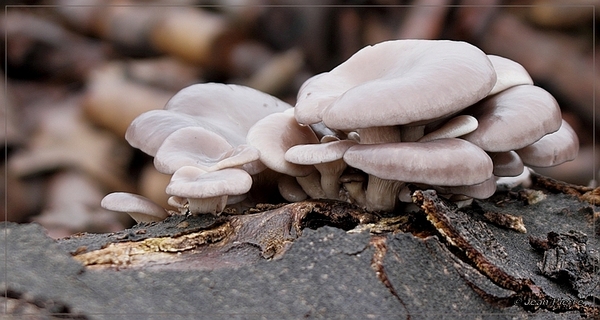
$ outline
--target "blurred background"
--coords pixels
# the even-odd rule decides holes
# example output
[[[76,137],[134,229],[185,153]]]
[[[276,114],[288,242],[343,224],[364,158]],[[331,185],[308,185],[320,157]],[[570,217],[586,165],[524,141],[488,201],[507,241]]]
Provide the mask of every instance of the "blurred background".
[[[366,45],[392,39],[418,38],[464,40],[477,46],[487,53],[507,57],[520,63],[528,70],[537,85],[552,93],[559,102],[565,118],[578,133],[581,145],[578,159],[560,166],[537,171],[564,181],[582,185],[592,184],[600,157],[594,145],[597,132],[593,127],[600,115],[594,111],[600,73],[595,61],[596,31],[594,9],[600,0],[538,0],[532,1],[470,0],[353,0],[292,1],[242,0],[208,1],[197,0],[135,1],[54,0],[50,1],[2,1],[7,7],[0,20],[5,72],[0,124],[6,151],[2,161],[2,217],[15,222],[37,222],[44,226],[52,237],[63,237],[79,232],[108,232],[120,230],[133,224],[128,215],[104,211],[99,205],[102,196],[114,191],[126,191],[141,194],[166,207],[165,187],[170,177],[154,170],[150,157],[130,147],[123,138],[130,121],[145,111],[162,108],[169,98],[183,87],[199,82],[218,82],[243,84],[274,95],[294,105],[296,93],[303,82],[314,74],[330,70]]]

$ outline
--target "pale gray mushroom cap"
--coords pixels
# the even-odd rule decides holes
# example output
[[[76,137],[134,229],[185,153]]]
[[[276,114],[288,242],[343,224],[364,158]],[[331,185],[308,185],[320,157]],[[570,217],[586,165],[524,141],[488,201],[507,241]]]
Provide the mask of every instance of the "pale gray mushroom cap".
[[[462,195],[478,199],[486,199],[490,197],[495,193],[496,189],[496,182],[495,177],[492,177],[480,183],[472,185],[458,186],[434,186],[434,189],[440,193],[458,195]]]
[[[492,95],[517,85],[533,85],[533,81],[531,77],[522,65],[512,60],[502,57],[494,55],[487,55],[496,71],[497,79],[496,83],[488,95]]]
[[[290,112],[281,112],[268,115],[259,121],[249,130],[246,138],[249,145],[253,146],[260,151],[260,161],[269,168],[277,172],[297,177],[307,176],[316,170],[313,166],[295,164],[285,160],[285,154],[287,150],[296,145],[309,144],[316,144],[320,142],[309,126],[302,126],[296,122],[294,115]]]
[[[132,122],[125,135],[126,139],[133,147],[137,148],[150,155],[154,156],[162,143],[172,133],[182,128],[192,126],[199,126],[211,131],[223,137],[234,147],[245,143],[246,133],[257,121],[272,113],[284,111],[291,108],[290,105],[272,96],[248,87],[238,85],[211,83],[204,83],[190,86],[181,90],[172,97],[165,106],[163,110],[153,110],[142,114]]]
[[[502,152],[519,149],[531,144],[547,134],[559,130],[562,120],[560,110],[556,101],[552,95],[543,89],[535,86],[525,85],[520,85],[505,90],[469,108],[465,113],[470,114],[478,120],[479,124],[476,130],[462,137],[487,151],[494,152]]]
[[[161,221],[169,216],[166,210],[151,200],[140,195],[123,192],[115,192],[107,195],[102,199],[100,204],[102,208],[109,210],[128,213],[136,222],[146,222]]]
[[[538,167],[546,167],[553,166],[575,159],[579,150],[579,141],[577,135],[571,127],[566,121],[562,120],[562,124],[559,130],[543,137],[534,143],[526,147],[516,151],[526,165]]]
[[[531,185],[531,170],[525,166],[523,172],[517,176],[509,177],[496,177],[496,186],[497,190],[502,191],[507,191],[512,189],[518,186],[522,186],[526,188]]]
[[[218,171],[208,172],[198,168],[190,166],[184,166],[174,173],[169,184],[166,188],[166,193],[175,196],[189,198],[207,198],[228,195],[238,195],[246,193],[250,190],[252,183],[252,177],[245,171],[240,169],[232,168],[223,169]]]
[[[359,169],[371,175],[384,179],[444,186],[457,186],[478,184],[492,177],[493,163],[487,154],[482,150],[468,141],[456,138],[449,138],[424,142],[393,143],[369,145],[355,145],[349,148],[344,155],[344,159],[349,166]]]
[[[434,130],[426,134],[417,140],[417,142],[424,142],[433,140],[437,139],[448,138],[452,138],[459,137],[463,135],[467,134],[477,129],[478,125],[477,119],[471,116],[467,115],[459,115],[452,118],[443,123],[443,124]]]
[[[517,176],[521,174],[524,169],[524,165],[521,159],[515,151],[510,151],[508,152],[488,153],[493,162],[494,166],[493,172],[495,176],[505,177],[510,176]]]
[[[333,141],[326,142],[318,144],[313,144],[297,145],[289,149],[285,154],[285,160],[297,164],[310,165],[314,165],[321,175],[321,186],[327,198],[335,199],[339,198],[340,185],[339,178],[342,173],[347,166],[343,160],[343,156],[347,149],[358,142],[351,140],[340,140],[332,136],[329,136]],[[329,140],[326,135],[323,140]]]
[[[194,126],[179,129],[167,137],[157,151],[154,160],[154,165],[159,172],[171,174],[183,166],[194,166],[202,169],[206,171],[214,171],[225,168],[242,166],[246,164],[259,159],[259,153],[257,149],[243,144],[234,149],[224,138],[213,132],[201,127]]]
[[[295,110],[295,116],[299,123],[308,124],[322,121],[330,128],[344,130],[353,130],[359,128],[399,125],[431,120],[452,114],[463,109],[485,97],[489,93],[496,81],[496,75],[491,63],[485,54],[476,47],[464,42],[440,40],[397,40],[384,42],[363,48],[346,61],[329,72],[319,75],[307,81],[300,90]]]
[[[287,150],[285,154],[285,159],[290,162],[303,165],[313,165],[326,163],[335,161],[343,158],[343,156],[347,149],[358,143],[352,140],[338,140],[329,142],[314,144],[310,144],[296,145]]]

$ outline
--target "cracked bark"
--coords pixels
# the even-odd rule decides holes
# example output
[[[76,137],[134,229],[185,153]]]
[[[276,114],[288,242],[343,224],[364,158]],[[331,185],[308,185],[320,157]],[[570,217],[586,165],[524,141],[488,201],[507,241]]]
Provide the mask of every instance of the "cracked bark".
[[[404,318],[428,317],[450,312],[456,316],[476,313],[500,315],[509,318],[515,315],[563,313],[591,317],[599,316],[598,287],[598,241],[595,236],[598,207],[586,198],[598,192],[536,176],[534,189],[547,197],[536,203],[527,202],[520,195],[530,191],[519,190],[499,194],[460,210],[427,190],[414,192],[414,201],[423,210],[410,213],[367,213],[347,203],[315,200],[281,206],[258,208],[248,215],[198,216],[174,216],[160,223],[144,224],[114,234],[79,234],[56,242],[43,236],[34,225],[6,225],[6,253],[17,258],[7,260],[3,289],[40,300],[62,301],[66,309],[79,316],[92,318],[106,308],[118,313],[180,312],[210,314],[218,310],[236,313],[260,314],[266,312],[287,316],[350,314],[354,316],[392,315]],[[527,227],[527,235],[497,222],[507,217]],[[179,301],[176,308],[167,301]],[[121,304],[128,301],[126,310]]]

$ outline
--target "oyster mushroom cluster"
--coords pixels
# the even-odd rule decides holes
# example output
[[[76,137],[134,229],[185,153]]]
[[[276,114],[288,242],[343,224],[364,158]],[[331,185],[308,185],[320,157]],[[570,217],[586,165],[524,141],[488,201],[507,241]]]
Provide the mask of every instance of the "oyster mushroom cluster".
[[[433,189],[455,201],[489,197],[495,192],[500,178],[526,176],[529,171],[525,165],[541,167],[552,166],[574,159],[578,151],[578,138],[570,126],[562,120],[559,106],[551,94],[533,84],[531,77],[521,65],[506,58],[490,55],[465,42],[438,40],[396,40],[365,47],[334,69],[309,78],[300,88],[295,107],[266,94],[247,87],[210,83],[193,85],[178,92],[163,109],[144,113],[133,121],[126,134],[128,143],[152,156],[157,170],[173,175],[166,191],[172,197],[170,203],[185,213],[219,213],[228,205],[239,203],[253,193],[260,193],[270,183],[275,185],[283,198],[292,202],[312,198],[326,198],[347,201],[372,211],[391,211],[403,202],[410,202],[410,185]],[[156,210],[158,219],[164,218],[164,210]],[[108,195],[103,202],[109,203],[112,195]]]

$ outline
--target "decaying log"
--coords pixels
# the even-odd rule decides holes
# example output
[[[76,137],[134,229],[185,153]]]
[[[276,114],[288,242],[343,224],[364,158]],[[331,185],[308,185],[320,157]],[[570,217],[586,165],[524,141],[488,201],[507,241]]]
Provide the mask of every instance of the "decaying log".
[[[314,200],[276,206],[260,206],[242,215],[173,216],[161,222],[137,225],[128,230],[107,234],[79,234],[56,241],[43,236],[36,226],[9,224],[5,227],[7,254],[15,259],[6,260],[7,279],[2,282],[7,302],[31,307],[33,301],[42,315],[49,311],[43,301],[53,301],[71,316],[92,317],[109,307],[112,312],[143,314],[157,312],[215,315],[215,306],[236,314],[273,314],[286,317],[341,314],[410,317],[431,317],[442,313],[457,316],[476,313],[508,317],[534,315],[548,317],[557,314],[590,317],[600,316],[598,281],[598,231],[594,226],[599,207],[575,195],[562,193],[538,175],[531,188],[498,193],[488,200],[477,200],[470,206],[459,209],[430,190],[418,190],[413,193],[414,202],[421,208],[416,212],[369,213],[349,204],[336,201]],[[497,216],[509,215],[519,218],[527,234],[489,222],[490,213]],[[531,189],[546,195],[537,202],[527,202],[520,195]],[[101,296],[85,293],[91,289]],[[176,307],[166,301],[179,301]]]
[[[338,226],[344,229],[350,229],[361,223],[373,220],[374,216],[350,205],[336,202],[315,200],[295,203],[267,211],[245,215],[235,215],[218,217],[211,215],[189,216],[173,216],[161,223],[139,224],[131,229],[106,236],[102,235],[80,235],[61,240],[61,245],[74,254],[75,259],[85,265],[95,269],[111,268],[126,269],[209,269],[247,265],[261,259],[269,259],[281,257],[306,226],[316,227],[326,224]]]

